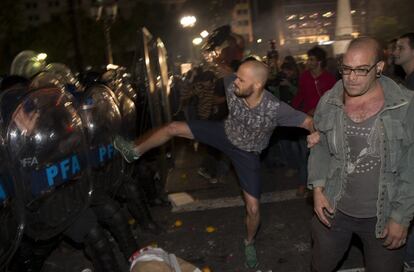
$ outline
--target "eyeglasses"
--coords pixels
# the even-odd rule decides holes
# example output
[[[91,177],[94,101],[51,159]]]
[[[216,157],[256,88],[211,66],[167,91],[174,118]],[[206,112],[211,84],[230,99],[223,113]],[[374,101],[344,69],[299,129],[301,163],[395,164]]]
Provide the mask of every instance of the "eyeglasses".
[[[347,66],[343,66],[343,65],[339,67],[339,73],[343,75],[350,75],[352,71],[354,72],[356,76],[367,76],[370,71],[379,63],[377,62],[369,68],[352,68]]]

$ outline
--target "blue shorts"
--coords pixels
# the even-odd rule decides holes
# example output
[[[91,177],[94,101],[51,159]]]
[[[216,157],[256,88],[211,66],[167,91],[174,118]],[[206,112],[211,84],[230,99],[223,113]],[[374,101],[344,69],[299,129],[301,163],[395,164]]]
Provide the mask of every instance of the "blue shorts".
[[[257,153],[245,151],[233,145],[226,136],[223,122],[200,120],[193,120],[188,121],[188,125],[195,139],[200,142],[211,146],[221,151],[229,157],[234,167],[242,189],[254,197],[260,200],[261,188],[261,175],[259,154]]]

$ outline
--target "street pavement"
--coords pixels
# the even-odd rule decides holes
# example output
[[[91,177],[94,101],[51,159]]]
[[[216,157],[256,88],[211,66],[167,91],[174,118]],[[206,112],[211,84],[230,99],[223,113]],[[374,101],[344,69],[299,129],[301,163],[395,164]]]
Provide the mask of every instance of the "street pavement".
[[[263,193],[261,211],[261,226],[256,238],[256,242],[259,265],[258,269],[247,269],[244,264],[243,241],[245,237],[244,210],[239,187],[234,172],[230,172],[216,184],[211,184],[197,173],[201,159],[205,154],[200,151],[195,152],[193,142],[187,141],[178,141],[175,145],[175,166],[169,173],[165,186],[166,194],[185,192],[195,201],[182,206],[160,206],[152,207],[152,212],[155,220],[165,229],[159,236],[141,231],[138,227],[133,229],[141,247],[151,245],[160,247],[193,264],[200,268],[208,268],[213,272],[253,271],[306,272],[310,271],[311,246],[310,227],[310,222],[313,215],[311,197],[297,197],[295,192],[298,185],[296,174],[290,169],[278,163],[272,163],[265,157],[263,164]],[[80,250],[64,244],[48,260],[48,265],[44,271],[81,271],[80,267],[92,267],[83,256]],[[337,271],[364,271],[356,269],[363,266],[362,255],[356,239]],[[74,260],[81,263],[76,269],[63,268],[62,254],[67,262]],[[52,265],[58,268],[60,264],[60,269],[51,269]]]

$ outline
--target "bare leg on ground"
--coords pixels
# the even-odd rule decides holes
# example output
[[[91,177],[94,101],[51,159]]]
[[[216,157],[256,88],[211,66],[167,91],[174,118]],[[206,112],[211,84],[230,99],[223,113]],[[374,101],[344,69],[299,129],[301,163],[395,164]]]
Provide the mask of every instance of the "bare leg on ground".
[[[259,200],[248,193],[244,191],[243,190],[244,201],[245,199],[246,211],[247,215],[246,216],[247,238],[247,242],[250,243],[253,241],[258,229],[260,221],[259,202]]]

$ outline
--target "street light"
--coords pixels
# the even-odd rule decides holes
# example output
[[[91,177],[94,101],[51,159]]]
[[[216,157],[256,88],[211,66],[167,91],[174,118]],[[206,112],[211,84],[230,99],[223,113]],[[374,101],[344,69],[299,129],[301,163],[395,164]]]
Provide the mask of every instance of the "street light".
[[[110,31],[112,23],[114,22],[117,14],[117,0],[95,0],[93,5],[91,7],[91,13],[94,18],[98,21],[102,21],[103,23],[105,39],[107,60],[109,64],[113,64],[113,59],[111,42]]]
[[[183,16],[180,20],[180,24],[181,24],[183,28],[188,29],[187,32],[188,32],[187,35],[191,36],[191,32],[190,30],[195,24],[197,20],[195,16],[191,15],[185,15],[187,16]],[[191,62],[194,58],[194,54],[193,49],[190,43],[189,44],[189,48],[186,49],[189,50],[190,54],[190,60]],[[190,38],[189,36],[188,38]]]
[[[194,26],[196,22],[196,17],[191,15],[192,16],[188,15],[190,16],[183,16],[180,20],[180,24],[185,28],[189,28]]]
[[[193,39],[192,42],[194,45],[200,45],[202,43],[203,39],[201,37],[197,37]]]
[[[202,38],[206,38],[209,34],[209,32],[205,30],[203,30],[200,34],[200,35]]]

